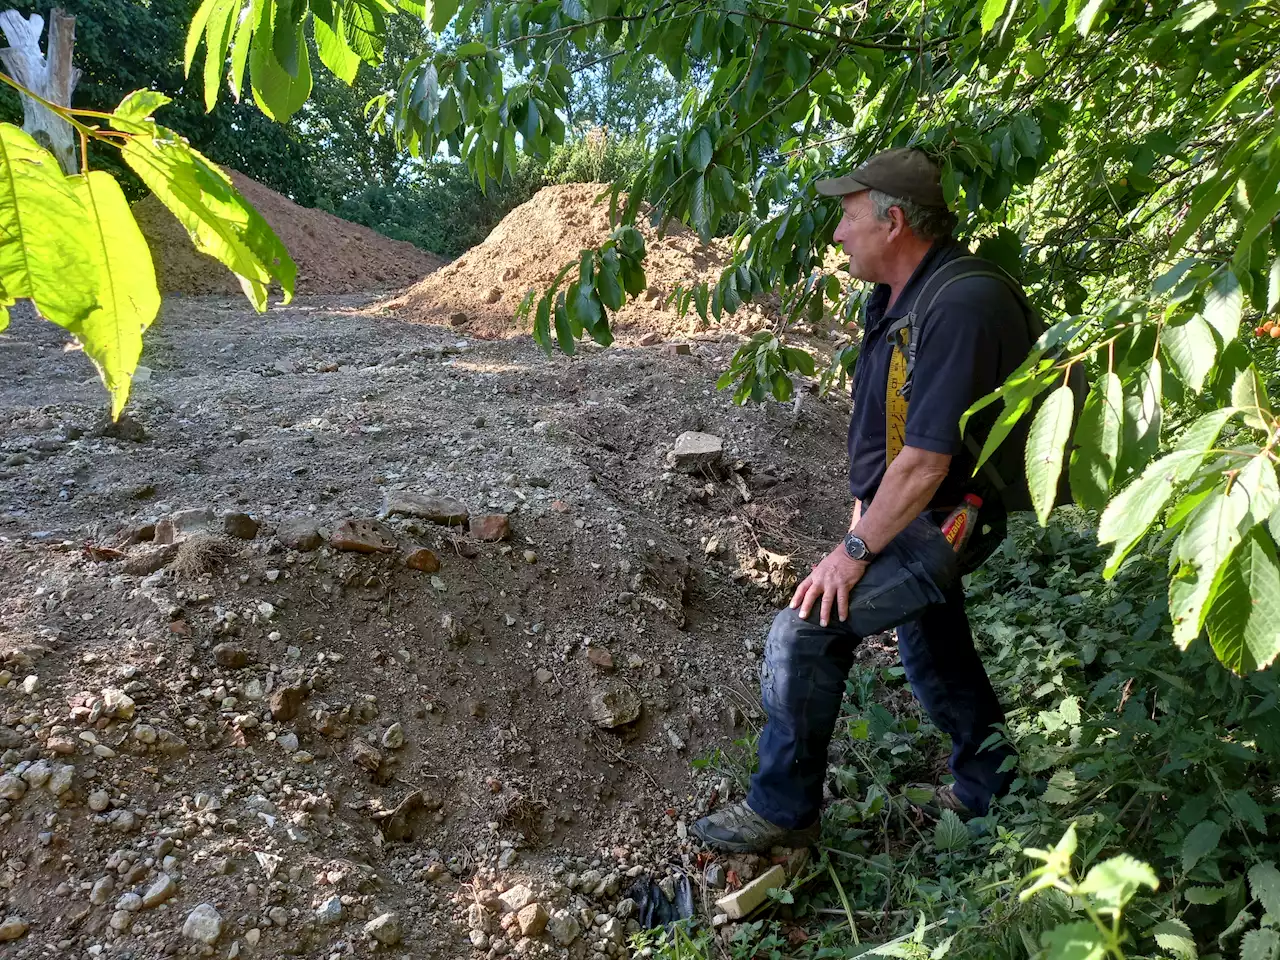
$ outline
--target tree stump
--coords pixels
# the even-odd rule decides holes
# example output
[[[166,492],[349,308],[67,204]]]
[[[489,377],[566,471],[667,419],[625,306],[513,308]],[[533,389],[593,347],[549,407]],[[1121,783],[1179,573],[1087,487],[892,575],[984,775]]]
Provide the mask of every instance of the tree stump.
[[[0,58],[9,74],[19,83],[42,98],[59,106],[70,106],[72,92],[81,73],[72,64],[75,18],[66,14],[58,7],[51,11],[47,58],[42,54],[39,42],[46,21],[36,13],[25,19],[17,12],[11,9],[0,13],[0,28],[11,46],[0,49]],[[77,173],[75,132],[71,125],[33,98],[23,94],[24,121],[22,129],[56,157],[65,174]]]

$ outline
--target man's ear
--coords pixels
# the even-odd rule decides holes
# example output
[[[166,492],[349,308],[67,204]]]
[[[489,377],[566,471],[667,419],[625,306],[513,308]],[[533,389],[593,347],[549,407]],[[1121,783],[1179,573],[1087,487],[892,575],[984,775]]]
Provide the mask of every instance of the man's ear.
[[[887,213],[890,222],[889,239],[895,240],[903,236],[910,229],[907,223],[904,212],[900,207],[895,205],[890,207]]]

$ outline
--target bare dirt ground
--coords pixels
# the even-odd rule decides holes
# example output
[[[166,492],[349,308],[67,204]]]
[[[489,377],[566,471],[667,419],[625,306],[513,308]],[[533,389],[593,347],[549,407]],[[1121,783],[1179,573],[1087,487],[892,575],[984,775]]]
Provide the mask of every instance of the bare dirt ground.
[[[126,423],[104,430],[105,395],[88,362],[57,328],[19,310],[0,342],[0,866],[5,957],[151,957],[171,956],[618,957],[639,921],[634,883],[691,877],[698,910],[720,893],[683,835],[687,823],[739,787],[692,771],[691,762],[757,728],[757,655],[792,565],[802,567],[837,539],[845,524],[844,399],[738,409],[713,385],[741,338],[728,332],[690,338],[691,354],[625,343],[547,359],[528,338],[460,340],[458,331],[379,316],[358,296],[299,299],[260,318],[231,298],[169,300],[149,337]],[[669,463],[676,436],[692,429],[723,438],[722,465],[685,474]],[[732,879],[748,880],[760,862],[731,862]]]

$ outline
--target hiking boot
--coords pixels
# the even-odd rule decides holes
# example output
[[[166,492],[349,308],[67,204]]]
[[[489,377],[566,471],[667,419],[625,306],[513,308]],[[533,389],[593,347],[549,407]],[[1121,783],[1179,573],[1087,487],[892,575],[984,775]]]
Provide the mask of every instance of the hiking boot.
[[[725,806],[695,822],[690,829],[691,833],[706,846],[722,852],[739,853],[766,852],[776,846],[796,848],[813,846],[819,840],[821,829],[820,820],[803,829],[790,829],[776,825],[758,814],[744,801]]]
[[[945,784],[935,789],[935,803],[940,814],[942,810],[951,810],[964,820],[975,816],[974,811],[967,807],[955,792],[954,787],[949,784]]]

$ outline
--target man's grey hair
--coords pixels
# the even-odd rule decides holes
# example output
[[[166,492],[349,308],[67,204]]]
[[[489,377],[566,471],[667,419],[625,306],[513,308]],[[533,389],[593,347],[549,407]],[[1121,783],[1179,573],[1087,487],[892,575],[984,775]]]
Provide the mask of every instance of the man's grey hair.
[[[872,188],[869,192],[873,205],[876,218],[881,221],[887,221],[889,208],[896,206],[901,209],[907,225],[917,237],[929,241],[951,236],[956,224],[956,216],[944,207],[925,206],[910,200],[899,198]]]

